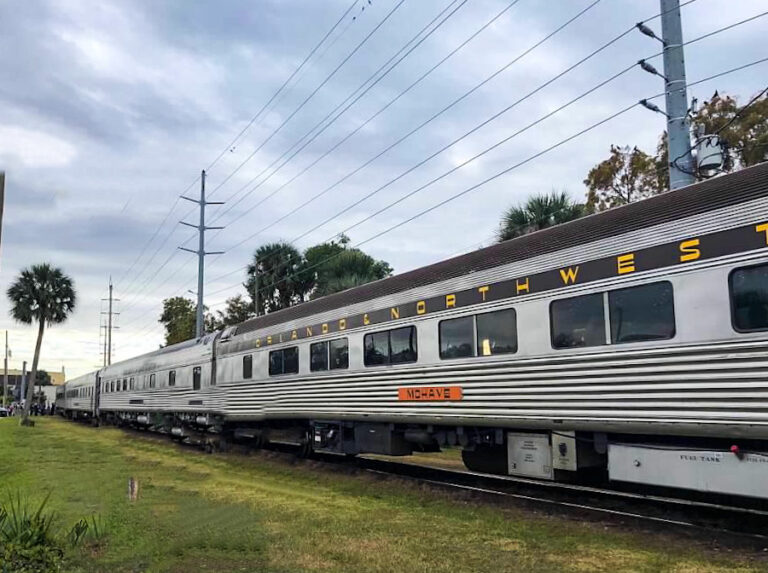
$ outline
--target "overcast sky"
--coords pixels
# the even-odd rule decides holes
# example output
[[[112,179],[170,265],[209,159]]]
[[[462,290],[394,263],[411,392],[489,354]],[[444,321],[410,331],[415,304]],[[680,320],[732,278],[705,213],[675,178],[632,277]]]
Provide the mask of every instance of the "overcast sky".
[[[226,255],[208,258],[206,303],[214,310],[241,290],[242,270],[254,249],[266,241],[296,239],[299,249],[326,240],[552,111],[641,58],[658,53],[659,43],[635,31],[490,123],[342,215],[310,233],[310,229],[396,177],[527,94],[636,23],[659,13],[657,0],[602,0],[477,90],[367,166],[366,162],[532,47],[590,5],[594,0],[359,0],[342,19],[353,0],[230,0],[215,2],[179,0],[0,0],[0,167],[7,175],[0,275],[0,328],[10,330],[13,368],[32,358],[35,330],[12,322],[5,292],[22,267],[45,260],[63,268],[74,280],[80,301],[69,321],[46,332],[40,367],[76,375],[101,364],[99,328],[110,274],[121,302],[114,354],[116,361],[156,348],[163,338],[158,319],[162,299],[196,289],[196,258],[176,248],[183,243],[195,249],[194,230],[177,224],[184,217],[195,223],[194,204],[176,200],[180,193],[199,194],[198,174],[224,152],[208,174],[209,199],[229,204],[209,207],[209,224],[227,225],[223,232],[209,231],[208,250],[224,250]],[[584,199],[583,179],[590,168],[606,156],[611,143],[636,145],[652,153],[665,122],[663,116],[638,108],[365,245],[363,249],[402,272],[490,243],[502,209],[535,193],[565,188],[575,199]],[[347,233],[359,243],[641,99],[663,92],[662,80],[637,68]],[[766,57],[767,16],[685,47],[689,82]],[[698,0],[681,9],[685,41],[768,10],[766,0]],[[767,85],[768,63],[692,87],[688,94],[705,101],[716,89],[746,100]],[[289,161],[284,161],[317,132],[311,130],[352,95],[391,58],[393,63],[424,37],[394,68]],[[361,129],[361,125],[511,4],[515,5]],[[229,146],[338,21],[337,27],[281,93],[233,145]],[[253,238],[249,238],[314,195],[330,188],[322,197]],[[323,158],[317,160],[356,129],[356,133]],[[661,57],[650,61],[662,71]],[[648,25],[659,32],[658,18]]]

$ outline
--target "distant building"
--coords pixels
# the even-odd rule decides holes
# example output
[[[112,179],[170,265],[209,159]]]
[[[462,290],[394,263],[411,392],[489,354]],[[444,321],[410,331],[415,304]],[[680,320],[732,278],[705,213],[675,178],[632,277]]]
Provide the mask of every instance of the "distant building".
[[[20,386],[22,381],[22,370],[8,368],[8,381],[9,385]],[[58,372],[46,371],[50,377],[52,385],[56,386],[65,384],[65,374],[62,368],[62,372]],[[3,381],[4,370],[0,367],[0,389]],[[0,394],[2,394],[1,390]]]

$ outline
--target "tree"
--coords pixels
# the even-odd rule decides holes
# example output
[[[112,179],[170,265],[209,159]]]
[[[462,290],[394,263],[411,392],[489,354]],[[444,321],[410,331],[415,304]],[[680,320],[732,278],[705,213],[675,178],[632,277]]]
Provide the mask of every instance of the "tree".
[[[50,374],[46,373],[48,372],[42,369],[37,371],[36,380],[35,384],[38,386],[49,386],[52,384]]]
[[[44,263],[35,265],[23,270],[7,291],[11,304],[10,314],[16,321],[26,324],[38,323],[37,338],[29,380],[36,381],[40,354],[45,325],[62,324],[75,307],[76,295],[72,279],[59,268]],[[32,424],[28,417],[34,394],[34,384],[28,384],[27,393],[21,424],[27,426]]]
[[[573,202],[565,191],[557,192],[553,190],[550,194],[540,194],[529,197],[522,205],[512,206],[503,213],[497,236],[499,242],[507,240],[582,217],[589,212],[585,205]]]
[[[217,315],[213,320],[213,330],[217,330],[244,322],[254,316],[253,303],[246,300],[242,295],[239,294],[226,300],[226,307],[224,311],[217,311]]]
[[[158,322],[164,325],[165,329],[165,344],[170,345],[185,341],[195,337],[196,331],[196,304],[192,301],[184,297],[177,296],[163,300],[163,311]]]
[[[603,161],[590,170],[584,182],[588,189],[587,196],[587,205],[589,209],[603,210],[633,202],[660,193],[663,189],[659,184],[659,179],[657,175],[655,158],[647,154],[636,147],[630,148],[611,145],[609,158]]]
[[[304,254],[307,271],[313,273],[311,280],[315,284],[310,296],[313,299],[338,292],[390,276],[393,268],[385,261],[377,260],[358,249],[349,247],[350,239],[345,235],[341,235],[338,241],[333,241],[316,245],[307,249]]]
[[[255,252],[253,262],[248,265],[246,282],[244,286],[253,302],[255,287],[255,275],[258,271],[259,289],[259,314],[264,314],[286,308],[304,301],[314,286],[311,273],[305,272],[305,260],[301,253],[288,243],[273,243],[262,246]]]

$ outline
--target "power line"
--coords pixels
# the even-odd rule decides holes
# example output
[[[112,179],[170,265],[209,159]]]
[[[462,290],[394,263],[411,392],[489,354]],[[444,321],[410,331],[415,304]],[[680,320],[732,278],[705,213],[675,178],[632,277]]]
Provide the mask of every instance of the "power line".
[[[287,85],[306,64],[359,1],[355,0],[351,4],[320,41],[312,49],[302,62],[249,122],[209,165],[205,170],[209,172],[218,162],[248,130],[280,93],[284,91]],[[177,196],[170,209],[143,247],[139,255],[120,277],[116,283],[121,284],[123,279],[128,276],[167,222],[180,200],[180,196],[186,193],[200,180],[199,175]],[[126,293],[135,280],[143,272],[143,268],[134,278],[130,286],[122,290]],[[158,251],[156,251],[144,267],[151,263]],[[168,236],[163,244],[167,243]]]
[[[228,208],[218,214],[214,220],[217,220],[233,209],[257,189],[265,183],[344,114],[351,107],[383,79],[422,43],[436,31],[469,0],[463,0],[430,31],[408,50],[408,46],[414,42],[431,26],[453,6],[459,1],[453,0],[388,60],[383,64],[344,100],[340,103],[282,154],[227,199],[228,203],[235,196],[242,192],[295,149],[300,147],[269,175],[237,200],[231,203]],[[274,191],[266,197],[231,221],[230,225],[244,216],[278,191]],[[375,77],[394,60],[407,50],[393,65],[377,78]],[[501,12],[503,13],[520,0],[515,0]],[[345,108],[329,121],[325,122],[346,104]],[[321,129],[312,135],[321,125]]]
[[[247,242],[325,194],[365,168],[433,121],[465,99],[499,75],[508,69],[527,55],[553,37],[598,4],[601,0],[595,0],[553,31],[498,69],[475,86],[447,105],[361,165],[315,195],[310,199],[268,226],[238,242],[229,249],[233,249]],[[325,222],[314,228],[310,232],[323,225]],[[452,56],[455,51],[445,58]],[[470,37],[467,42],[473,38]]]
[[[355,244],[353,248],[358,248],[439,208],[483,186],[540,157],[624,114],[640,104],[635,102],[573,134],[511,166],[506,168],[467,188],[415,214],[410,217],[371,236],[366,239]],[[726,70],[688,84],[691,87],[768,61],[767,57],[743,65]],[[317,267],[340,255],[336,254],[302,270],[302,274]],[[288,275],[264,287],[265,290],[273,287],[296,275]],[[644,99],[651,100],[666,96],[666,91]],[[238,285],[234,285],[209,293],[213,295]]]
[[[406,0],[400,0],[386,15],[363,39],[337,66],[286,118],[278,127],[274,129],[268,137],[260,143],[254,151],[219,183],[211,192],[212,195],[225,184],[246,164],[303,108],[335,75],[357,52],[389,19],[403,4]]]
[[[355,101],[361,97],[371,88],[382,79],[397,65],[409,54],[428,37],[435,31],[451,16],[462,6],[466,3],[467,0],[463,0],[459,6],[457,7],[447,16],[434,28],[405,54],[396,62],[381,76],[364,91]],[[389,64],[392,60],[396,58],[398,54],[402,52],[411,43],[419,37],[423,32],[425,30],[439,18],[456,3],[457,0],[454,0],[415,36],[410,42],[406,43],[405,47],[399,51],[387,62],[382,66],[365,82],[346,100],[339,105],[336,109],[337,109],[352,97],[361,88],[369,81],[376,76],[376,74]],[[520,0],[514,0],[500,12],[490,21],[483,26],[483,28],[474,34],[472,37],[476,36],[481,31],[498,19],[502,15]],[[330,126],[332,122],[336,120],[343,113],[354,103],[354,101],[349,105],[329,123],[323,128],[323,130]],[[166,260],[161,266],[155,274],[156,275],[168,264],[169,260]],[[163,243],[158,248],[155,254],[165,245],[170,237],[170,234]],[[212,222],[219,220],[222,215],[226,213],[226,211],[219,215],[215,216],[212,220]],[[428,74],[424,74],[422,78],[407,88],[409,90]],[[174,251],[169,258],[170,259],[176,256],[179,252]],[[406,92],[402,92],[396,99],[391,101],[389,106]],[[184,244],[188,243],[195,237],[189,237]],[[470,40],[466,40],[460,47],[463,47]],[[217,232],[210,238],[215,238],[219,233]],[[359,131],[364,125],[359,126],[356,131]],[[430,72],[434,70],[438,66],[434,66],[430,71]],[[458,48],[453,51],[451,55],[457,52]],[[440,63],[448,59],[446,56]],[[346,139],[347,139],[354,134],[349,134]],[[343,141],[337,144],[337,148],[343,142]],[[236,220],[240,218],[245,215],[240,215]],[[314,129],[307,133],[307,135],[312,132]],[[367,121],[370,121],[374,118],[372,117]],[[321,133],[322,132],[318,132],[315,137]],[[382,113],[383,109],[378,112],[378,113]],[[126,306],[131,306],[133,299],[130,304]],[[271,177],[274,173],[269,175]],[[237,194],[237,193],[229,197],[231,197]],[[253,209],[252,207],[248,212]],[[310,141],[307,143],[311,143],[311,139]],[[230,210],[228,207],[227,211]],[[325,120],[325,118],[321,122]]]
[[[237,142],[250,128],[270,105],[286,87],[294,77],[298,74],[326,40],[330,37],[333,32],[341,23],[360,0],[354,0],[351,4],[322,38],[312,49],[298,66],[271,97],[251,119],[248,123],[226,147],[222,151],[205,170],[206,172],[211,170],[216,164]]]

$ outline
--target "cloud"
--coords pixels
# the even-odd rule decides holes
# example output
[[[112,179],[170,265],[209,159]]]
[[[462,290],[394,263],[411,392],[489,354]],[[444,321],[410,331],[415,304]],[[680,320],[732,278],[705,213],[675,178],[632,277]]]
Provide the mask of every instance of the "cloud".
[[[18,161],[23,167],[38,168],[64,167],[70,164],[77,154],[76,147],[67,141],[51,134],[24,128],[19,126],[0,126],[0,160],[9,162]]]

